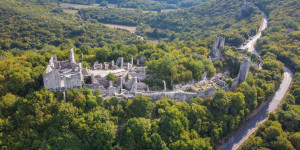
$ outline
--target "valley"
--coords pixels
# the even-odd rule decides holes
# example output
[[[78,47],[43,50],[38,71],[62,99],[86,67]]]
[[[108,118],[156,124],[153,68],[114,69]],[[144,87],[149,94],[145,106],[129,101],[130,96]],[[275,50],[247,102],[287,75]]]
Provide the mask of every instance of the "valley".
[[[192,149],[207,150],[218,149],[251,150],[255,149],[294,150],[299,149],[300,113],[300,42],[300,16],[298,0],[216,0],[50,0],[0,0],[0,149],[72,149],[77,150],[100,149],[136,149],[181,150]]]

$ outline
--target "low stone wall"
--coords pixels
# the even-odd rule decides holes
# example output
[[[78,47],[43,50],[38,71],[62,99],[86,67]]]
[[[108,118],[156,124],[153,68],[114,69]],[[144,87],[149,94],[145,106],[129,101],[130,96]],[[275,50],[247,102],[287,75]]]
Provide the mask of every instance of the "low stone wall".
[[[144,93],[137,93],[137,95],[139,95],[150,96],[152,101],[156,101],[162,98],[162,97],[166,97],[177,100],[177,101],[181,102],[188,101],[193,98],[197,97],[204,98],[208,97],[212,97],[213,95],[217,90],[217,89],[213,87],[213,88],[201,91],[202,92],[197,93],[181,92],[183,91],[175,92],[162,92]]]

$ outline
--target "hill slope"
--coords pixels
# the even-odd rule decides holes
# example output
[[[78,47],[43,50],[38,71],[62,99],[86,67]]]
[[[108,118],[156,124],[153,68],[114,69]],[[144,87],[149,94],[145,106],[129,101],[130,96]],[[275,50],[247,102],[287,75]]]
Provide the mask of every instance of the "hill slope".
[[[84,22],[76,19],[69,15],[63,13],[60,9],[56,9],[56,5],[38,5],[32,1],[26,2],[11,0],[0,0],[0,44],[1,48],[5,50],[14,48],[25,49],[33,49],[31,48],[41,49],[46,44],[56,45],[54,46],[75,44],[77,47],[83,44],[86,44],[92,46],[102,46],[106,43],[126,43],[136,38],[128,32],[118,30],[110,29],[102,25]]]
[[[79,11],[79,14],[84,20],[95,19],[100,22],[131,25],[139,25],[139,27],[150,25],[153,28],[158,28],[162,29],[162,33],[157,37],[166,37],[172,40],[177,38],[181,40],[190,40],[203,39],[207,37],[211,37],[217,35],[222,34],[226,37],[229,44],[236,45],[242,44],[244,40],[254,35],[260,26],[262,15],[257,8],[252,5],[247,11],[243,12],[244,16],[237,17],[240,12],[240,8],[245,4],[238,0],[227,1],[223,0],[217,2],[213,1],[202,3],[196,7],[165,13],[156,14],[150,13],[143,13],[135,11],[112,9],[83,9]],[[143,34],[143,32],[139,34]],[[146,32],[150,31],[143,31]]]

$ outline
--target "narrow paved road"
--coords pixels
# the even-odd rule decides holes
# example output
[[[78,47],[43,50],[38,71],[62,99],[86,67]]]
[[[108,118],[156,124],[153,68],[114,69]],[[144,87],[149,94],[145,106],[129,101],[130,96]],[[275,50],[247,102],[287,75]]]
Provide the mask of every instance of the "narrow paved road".
[[[267,21],[268,19],[265,13],[263,13],[263,17],[262,24],[258,32],[255,36],[252,37],[252,41],[251,39],[246,45],[242,45],[239,47],[237,48],[240,49],[244,49],[248,48],[248,51],[253,53],[259,55],[257,51],[256,51],[254,47],[255,47],[255,44],[260,37],[261,37],[262,33],[262,31],[266,29],[267,27]]]
[[[288,90],[291,83],[293,74],[288,68],[285,67],[284,78],[279,88],[275,94],[272,100],[254,117],[241,129],[223,145],[219,150],[236,150],[244,141],[248,139],[251,134],[254,133],[260,124],[267,120],[267,113],[272,112],[278,107],[281,101]],[[248,48],[248,52],[249,51],[253,53],[258,54],[256,50],[254,48],[255,42],[259,39],[261,35],[261,31],[263,31],[267,26],[267,16],[264,14],[262,25],[260,29],[258,34],[253,37],[251,41],[244,46],[238,47],[242,49]]]

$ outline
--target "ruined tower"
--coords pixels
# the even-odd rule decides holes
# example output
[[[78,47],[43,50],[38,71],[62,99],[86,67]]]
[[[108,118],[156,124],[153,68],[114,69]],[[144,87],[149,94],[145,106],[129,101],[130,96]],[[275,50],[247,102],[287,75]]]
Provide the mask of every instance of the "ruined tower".
[[[225,37],[216,36],[215,39],[214,46],[212,52],[213,56],[216,57],[220,57],[221,55],[220,51],[219,53],[219,48],[220,50],[223,46],[224,48],[225,41]]]
[[[74,56],[74,52],[73,47],[70,51],[70,55],[69,60],[71,67],[74,67],[76,65],[76,61]]]
[[[247,60],[241,61],[239,73],[239,78],[238,82],[240,83],[246,80],[247,76],[248,76],[250,64],[250,60],[249,59],[245,59]]]

